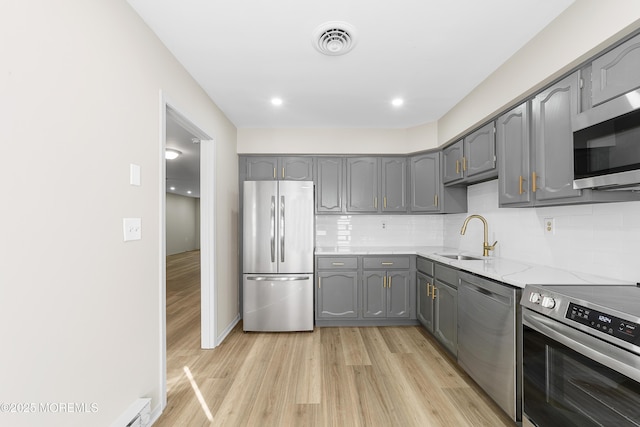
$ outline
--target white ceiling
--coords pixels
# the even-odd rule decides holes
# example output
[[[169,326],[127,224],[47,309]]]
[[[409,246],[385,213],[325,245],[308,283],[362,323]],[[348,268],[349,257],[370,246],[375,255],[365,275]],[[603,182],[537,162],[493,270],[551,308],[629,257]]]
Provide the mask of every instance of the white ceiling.
[[[182,126],[171,114],[167,114],[166,119],[166,147],[178,150],[182,153],[177,159],[165,161],[166,167],[166,190],[167,192],[189,197],[200,198],[200,144],[194,144],[192,140],[197,137],[191,133]]]
[[[324,127],[351,128],[408,128],[437,120],[574,1],[572,0],[397,0],[393,2],[378,0],[335,0],[313,1],[289,0],[127,0],[235,125],[240,128]],[[344,56],[325,56],[313,49],[311,37],[316,27],[327,21],[346,21],[356,29],[357,46]],[[389,102],[397,96],[405,99],[403,107],[393,108]],[[282,107],[273,107],[269,101],[276,95],[284,100]]]

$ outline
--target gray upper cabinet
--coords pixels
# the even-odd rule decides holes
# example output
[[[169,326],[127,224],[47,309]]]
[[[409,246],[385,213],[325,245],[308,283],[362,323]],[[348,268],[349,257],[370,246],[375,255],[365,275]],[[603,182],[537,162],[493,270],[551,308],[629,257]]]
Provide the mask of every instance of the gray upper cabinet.
[[[347,188],[346,186],[347,202],[346,211],[353,212],[378,213],[378,158],[372,157],[363,157],[361,158],[346,158]]]
[[[535,195],[536,201],[541,202],[557,199],[577,198],[582,195],[581,190],[573,190],[573,142],[572,119],[578,112],[578,73],[576,72],[536,95],[532,101],[532,134],[534,158],[530,180],[530,189]]]
[[[407,212],[408,205],[407,202],[407,163],[406,158],[402,157],[381,158],[381,195],[382,199],[381,212]]]
[[[499,117],[496,126],[496,142],[499,162],[498,166],[499,174],[499,206],[514,205],[526,205],[532,201],[531,193],[528,189],[529,182],[530,154],[530,104],[526,102]]]
[[[251,157],[246,157],[245,164],[245,180],[313,180],[313,161],[311,157],[283,157],[271,156]]]
[[[410,208],[411,212],[440,212],[440,190],[441,186],[440,179],[440,153],[436,152],[411,157],[409,161],[410,163]]]
[[[462,171],[466,181],[471,182],[480,178],[493,177],[497,176],[496,163],[495,132],[494,122],[490,122],[464,138],[463,145]]]
[[[466,136],[461,140],[443,149],[443,171],[442,178],[444,185],[461,183],[468,184],[491,178],[497,177],[496,160],[495,135],[495,127],[494,122],[490,122]]]
[[[591,100],[593,106],[597,105],[618,96],[635,89],[640,88],[640,65],[640,35],[625,42],[601,56],[593,60],[591,77],[592,93]]]
[[[278,159],[277,157],[247,157],[245,160],[245,180],[277,180]]]
[[[443,163],[442,180],[443,184],[447,184],[459,181],[462,181],[463,177],[462,169],[463,147],[463,140],[461,140],[447,147],[442,150],[443,158]]]
[[[341,213],[344,211],[343,204],[343,159],[336,157],[319,157],[315,159],[316,183],[316,213]]]

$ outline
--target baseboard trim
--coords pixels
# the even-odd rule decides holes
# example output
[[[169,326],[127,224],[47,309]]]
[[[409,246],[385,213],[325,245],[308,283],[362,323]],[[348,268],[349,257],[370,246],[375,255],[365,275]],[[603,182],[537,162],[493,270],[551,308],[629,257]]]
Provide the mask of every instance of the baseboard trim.
[[[241,319],[241,317],[239,313],[238,314],[234,320],[229,324],[221,334],[221,335],[215,338],[215,345],[216,347],[223,342],[239,322]]]

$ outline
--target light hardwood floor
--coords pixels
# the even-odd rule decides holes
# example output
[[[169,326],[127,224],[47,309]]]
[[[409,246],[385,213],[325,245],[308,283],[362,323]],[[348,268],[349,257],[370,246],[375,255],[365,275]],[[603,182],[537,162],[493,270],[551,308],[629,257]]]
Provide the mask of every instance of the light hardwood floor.
[[[243,333],[241,325],[237,326],[221,345],[213,350],[200,350],[200,326],[199,251],[195,251],[167,257],[167,365],[168,406],[154,426],[454,426],[514,426],[513,422],[478,388],[421,327],[316,328],[313,332],[289,333]]]

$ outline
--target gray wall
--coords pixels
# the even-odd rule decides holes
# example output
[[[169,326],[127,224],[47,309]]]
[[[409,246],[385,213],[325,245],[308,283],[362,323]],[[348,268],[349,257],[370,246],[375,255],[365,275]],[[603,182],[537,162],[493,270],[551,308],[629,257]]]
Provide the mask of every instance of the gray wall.
[[[200,215],[199,211],[200,207],[199,198],[188,197],[167,193],[166,196],[166,254],[169,255],[200,249]]]

